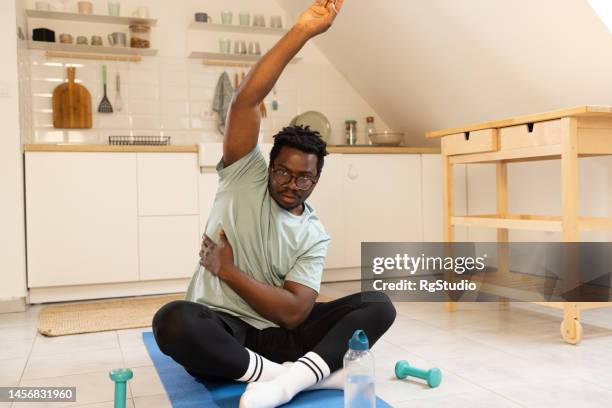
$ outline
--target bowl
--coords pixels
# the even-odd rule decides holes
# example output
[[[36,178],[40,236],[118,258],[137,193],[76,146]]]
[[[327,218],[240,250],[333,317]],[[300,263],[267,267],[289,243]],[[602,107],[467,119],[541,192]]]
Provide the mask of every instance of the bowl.
[[[400,145],[403,140],[404,134],[403,132],[386,131],[374,133],[370,135],[370,139],[373,144],[383,146],[396,146]]]

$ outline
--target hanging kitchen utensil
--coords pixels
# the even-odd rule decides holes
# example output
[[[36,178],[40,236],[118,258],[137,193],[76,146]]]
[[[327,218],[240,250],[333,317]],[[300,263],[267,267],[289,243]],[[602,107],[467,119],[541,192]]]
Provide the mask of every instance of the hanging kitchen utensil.
[[[116,94],[114,106],[115,110],[118,112],[122,111],[122,101],[120,87],[121,89],[121,83],[120,74],[121,73],[117,72],[116,77]]]
[[[104,93],[103,98],[100,103],[98,109],[98,113],[113,113],[113,108],[107,96],[107,66],[103,64],[102,69],[102,76]]]
[[[92,128],[92,106],[90,93],[83,85],[75,83],[75,73],[76,69],[73,67],[67,67],[67,74],[68,81],[56,87],[53,93],[52,99],[53,115],[53,124],[55,128],[72,129],[87,129]]]

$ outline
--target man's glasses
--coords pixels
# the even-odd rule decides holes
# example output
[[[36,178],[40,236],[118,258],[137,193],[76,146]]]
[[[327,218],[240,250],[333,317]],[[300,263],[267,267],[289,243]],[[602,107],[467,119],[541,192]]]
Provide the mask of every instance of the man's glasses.
[[[275,181],[281,185],[285,185],[290,183],[292,179],[295,179],[295,183],[298,190],[309,190],[315,183],[316,185],[316,180],[310,177],[306,176],[301,176],[297,177],[293,175],[287,171],[283,169],[273,169],[272,174]]]

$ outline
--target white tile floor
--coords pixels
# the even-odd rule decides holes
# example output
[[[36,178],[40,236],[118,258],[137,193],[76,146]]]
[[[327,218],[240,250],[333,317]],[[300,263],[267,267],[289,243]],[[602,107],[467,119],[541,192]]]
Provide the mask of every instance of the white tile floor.
[[[559,335],[560,311],[528,304],[515,304],[503,311],[495,304],[461,304],[456,313],[448,314],[441,304],[419,303],[397,303],[398,316],[393,327],[373,348],[376,360],[377,380],[376,390],[378,395],[397,408],[436,407],[484,408],[495,407],[612,407],[612,309],[598,309],[585,312],[582,318],[586,337],[579,346],[564,344]],[[113,385],[107,374],[110,369],[118,367],[131,367],[135,376],[129,383],[128,408],[154,408],[171,406],[141,339],[141,333],[148,328],[50,338],[46,338],[36,333],[36,319],[41,306],[33,306],[27,312],[0,315],[0,386],[77,386],[78,401],[72,404],[14,403],[13,408],[64,406],[113,408]],[[394,380],[393,367],[398,359],[404,359],[421,368],[438,367],[443,371],[443,384],[438,389],[430,389],[419,380]],[[358,291],[360,285],[353,283],[323,285],[322,294],[335,297]],[[0,408],[9,407],[7,403],[0,403]]]

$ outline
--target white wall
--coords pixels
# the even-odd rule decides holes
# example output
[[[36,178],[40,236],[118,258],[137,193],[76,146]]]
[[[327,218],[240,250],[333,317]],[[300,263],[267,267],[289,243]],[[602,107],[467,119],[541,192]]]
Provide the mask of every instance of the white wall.
[[[16,300],[20,300],[26,295],[25,282],[25,254],[24,241],[23,188],[22,159],[20,142],[18,80],[17,43],[15,35],[16,31],[16,6],[13,0],[0,1],[0,49],[4,50],[3,60],[0,66],[0,89],[7,91],[6,96],[0,95],[0,109],[2,120],[2,134],[0,138],[0,274],[2,281],[0,288],[0,310],[4,310],[1,302]]]
[[[218,51],[218,39],[224,36],[233,40],[261,41],[263,53],[273,45],[279,37],[263,35],[221,33],[187,29],[196,11],[204,11],[212,15],[215,22],[220,22],[220,10],[233,10],[235,24],[240,11],[265,14],[267,25],[272,14],[280,14],[286,28],[295,20],[272,0],[252,2],[244,0],[229,0],[221,3],[191,0],[169,3],[164,0],[122,0],[122,15],[130,15],[137,6],[145,3],[150,9],[151,16],[159,20],[151,32],[152,48],[160,49],[157,57],[146,57],[142,63],[108,63],[111,79],[118,70],[122,76],[123,112],[111,115],[100,115],[94,112],[93,129],[89,131],[65,131],[52,129],[51,92],[65,79],[65,62],[77,63],[77,77],[91,91],[93,104],[96,109],[102,95],[101,62],[86,60],[48,60],[42,51],[29,51],[33,97],[31,112],[32,131],[25,134],[25,142],[72,142],[105,143],[108,135],[135,134],[172,136],[174,144],[188,144],[220,140],[216,117],[211,111],[213,94],[220,75],[225,69],[233,79],[235,73],[247,72],[243,69],[204,66],[201,61],[187,58],[191,51]],[[266,99],[269,117],[261,123],[263,136],[267,140],[300,113],[310,110],[320,111],[328,117],[333,129],[331,144],[344,144],[344,120],[357,119],[362,132],[366,116],[374,116],[380,129],[388,128],[371,106],[361,97],[318,49],[311,43],[299,54],[303,61],[289,66],[281,78],[277,87],[278,112],[272,111],[273,94]],[[128,31],[126,27],[98,24],[69,23],[51,20],[29,19],[28,37],[34,27],[48,27],[57,33],[69,32],[74,36],[96,34],[105,37],[109,32],[119,30]],[[93,0],[95,13],[106,14],[106,0]],[[68,0],[67,5],[68,11],[77,12],[76,0]],[[35,0],[19,0],[30,8],[34,7]],[[111,80],[110,99],[114,103],[115,87]],[[50,0],[59,11],[63,9],[59,0]],[[366,142],[363,132],[361,142]]]
[[[380,113],[388,124],[406,132],[411,145],[437,144],[438,140],[425,140],[426,131],[587,104],[612,106],[612,94],[608,85],[612,64],[611,34],[585,0],[517,0],[509,1],[473,0],[469,1],[441,0],[416,1],[396,0],[372,1],[349,1],[344,2],[344,9],[335,30],[316,40],[319,48],[369,103]],[[289,12],[295,12],[308,4],[311,0],[277,0]]]
[[[539,162],[513,163],[508,165],[508,212],[512,214],[551,215],[562,216],[561,164],[559,159]],[[609,193],[612,189],[609,177],[609,158],[603,158],[584,158],[579,160],[579,216],[584,217],[610,217]],[[469,215],[492,214],[496,213],[496,172],[494,164],[473,164],[467,166],[468,210]],[[511,242],[555,242],[562,241],[562,234],[554,232],[542,232],[513,230],[508,234]],[[497,240],[496,229],[469,228],[469,241],[491,242]],[[581,241],[610,241],[607,231],[582,231],[580,235]]]

